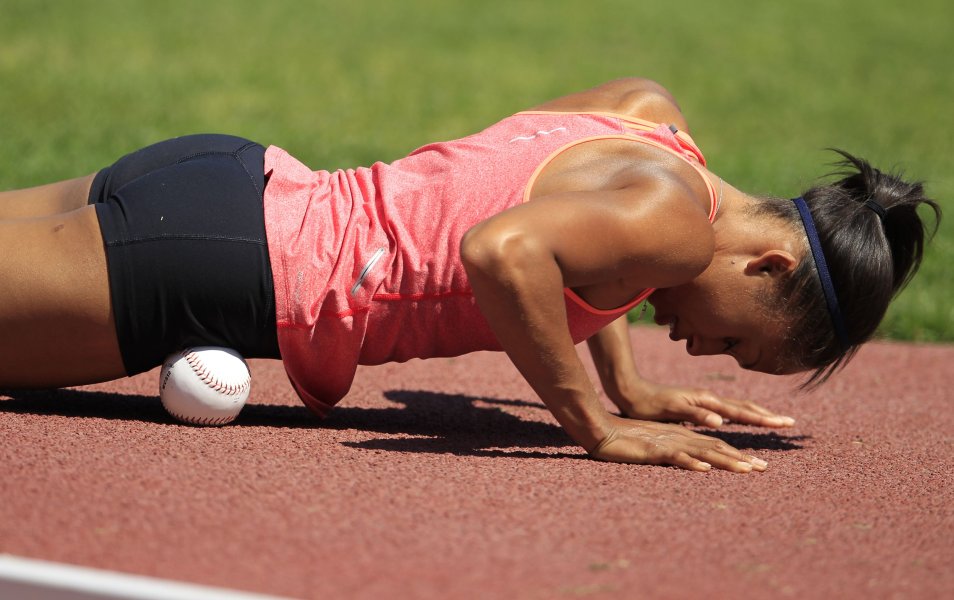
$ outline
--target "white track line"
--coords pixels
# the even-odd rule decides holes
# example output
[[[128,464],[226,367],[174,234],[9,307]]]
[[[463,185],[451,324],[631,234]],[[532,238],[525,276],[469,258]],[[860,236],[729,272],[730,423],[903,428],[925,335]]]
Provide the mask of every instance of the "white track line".
[[[112,600],[117,599],[146,600],[279,600],[278,597],[170,581],[156,578],[146,577],[30,559],[0,554],[0,599],[46,600]]]

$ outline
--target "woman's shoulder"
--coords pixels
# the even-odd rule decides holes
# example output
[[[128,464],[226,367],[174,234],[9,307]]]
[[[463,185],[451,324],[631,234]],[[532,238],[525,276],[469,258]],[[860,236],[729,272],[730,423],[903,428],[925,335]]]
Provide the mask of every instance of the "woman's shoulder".
[[[569,112],[607,112],[642,119],[648,121],[675,125],[679,130],[688,131],[688,126],[682,113],[672,94],[661,84],[649,79],[632,77],[610,81],[588,90],[563,96],[534,107],[530,110]]]

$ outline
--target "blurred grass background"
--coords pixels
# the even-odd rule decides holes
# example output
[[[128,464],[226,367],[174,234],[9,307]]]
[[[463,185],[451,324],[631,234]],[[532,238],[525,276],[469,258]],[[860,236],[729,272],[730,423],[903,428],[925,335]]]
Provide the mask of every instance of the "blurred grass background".
[[[826,172],[833,156],[822,149],[835,145],[864,157],[884,169],[903,169],[910,177],[927,181],[929,194],[941,201],[949,214],[931,248],[921,274],[893,306],[881,332],[888,337],[933,341],[954,341],[954,284],[949,270],[954,258],[954,5],[945,0],[754,3],[743,0],[663,2],[526,0],[295,1],[0,0],[0,189],[33,185],[92,172],[131,150],[163,138],[195,132],[227,132],[282,146],[314,168],[339,168],[395,159],[426,142],[463,136],[535,103],[622,76],[644,76],[660,81],[675,93],[712,168],[744,190],[790,197]]]

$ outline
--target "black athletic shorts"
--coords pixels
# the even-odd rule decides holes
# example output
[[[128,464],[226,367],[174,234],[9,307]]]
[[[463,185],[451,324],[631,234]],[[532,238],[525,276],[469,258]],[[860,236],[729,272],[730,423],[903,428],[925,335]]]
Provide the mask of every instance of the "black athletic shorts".
[[[88,202],[95,205],[106,249],[111,298],[120,348],[126,371],[129,376],[159,366],[167,355],[189,346],[208,345],[230,347],[247,358],[278,358],[274,289],[266,239],[263,208],[264,176],[264,148],[259,144],[233,136],[205,134],[177,138],[155,144],[126,156],[96,174]]]

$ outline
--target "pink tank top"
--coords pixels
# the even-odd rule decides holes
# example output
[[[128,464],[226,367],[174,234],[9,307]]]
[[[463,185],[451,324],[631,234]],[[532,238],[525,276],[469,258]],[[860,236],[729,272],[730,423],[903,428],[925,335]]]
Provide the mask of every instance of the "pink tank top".
[[[706,161],[689,136],[666,126],[606,113],[561,113],[537,111],[518,113],[470,137],[426,145],[394,163],[331,172],[313,171],[276,146],[266,149],[265,221],[275,288],[279,348],[285,369],[296,391],[308,407],[323,417],[349,390],[358,365],[465,354],[473,351],[502,349],[476,305],[459,254],[459,241],[470,227],[529,198],[533,182],[549,161],[571,146],[598,139],[629,139],[663,148],[685,159],[701,173],[712,196],[711,221],[716,213],[716,192],[700,167]],[[567,288],[566,305],[571,338],[578,344],[649,296],[653,290],[646,290],[628,303],[613,310],[596,310]]]

